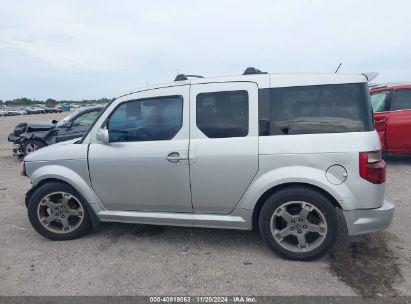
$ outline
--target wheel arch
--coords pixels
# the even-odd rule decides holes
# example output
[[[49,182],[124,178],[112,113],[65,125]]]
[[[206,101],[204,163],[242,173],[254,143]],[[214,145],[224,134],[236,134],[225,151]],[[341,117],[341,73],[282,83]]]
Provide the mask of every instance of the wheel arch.
[[[29,201],[34,192],[38,189],[45,184],[53,182],[56,182],[63,183],[70,186],[74,188],[72,185],[63,180],[56,178],[46,178],[42,180],[38,182],[38,183],[28,190],[27,194],[26,192],[25,200],[26,208],[27,206]]]
[[[84,197],[81,192],[72,185],[64,180],[57,178],[45,178],[40,181],[35,185],[26,193],[25,200],[26,207],[27,207],[30,200],[35,191],[44,185],[52,182],[61,183],[69,186],[73,188],[80,196],[80,197],[86,206],[87,209],[93,226],[95,229],[100,227],[101,223],[97,216],[95,211],[90,204]]]
[[[26,204],[30,199],[31,195],[40,187],[45,184],[51,182],[58,182],[66,184],[72,187],[81,197],[84,201],[88,209],[92,215],[92,219],[94,224],[93,216],[96,217],[99,212],[105,210],[105,209],[92,189],[88,179],[88,172],[84,162],[77,162],[65,161],[63,165],[59,165],[51,163],[47,165],[43,165],[39,167],[39,162],[28,162],[26,168],[29,177],[33,185],[32,189],[30,189],[26,195]]]
[[[29,136],[31,137],[26,136],[20,140],[21,147],[24,149],[27,142],[30,141],[38,141],[42,143],[46,146],[50,145],[42,138],[37,137],[33,135]]]
[[[327,191],[320,187],[312,184],[300,182],[288,182],[290,183],[285,183],[274,186],[265,191],[259,198],[256,203],[254,209],[253,208],[252,223],[253,227],[258,227],[258,219],[262,208],[268,197],[277,192],[284,189],[296,187],[304,188],[314,190],[320,193],[326,197],[332,204],[335,208],[342,209],[342,207],[338,201],[338,200]]]

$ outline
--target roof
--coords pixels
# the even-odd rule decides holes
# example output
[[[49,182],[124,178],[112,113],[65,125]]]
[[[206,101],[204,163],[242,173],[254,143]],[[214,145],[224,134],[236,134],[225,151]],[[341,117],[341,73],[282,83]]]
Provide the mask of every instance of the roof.
[[[371,87],[370,90],[372,92],[380,91],[390,89],[398,90],[399,89],[411,89],[411,82],[399,82],[395,83],[391,83],[379,84]]]
[[[197,84],[212,83],[235,82],[255,82],[259,88],[281,87],[315,85],[351,83],[366,83],[368,78],[363,74],[341,74],[327,73],[307,74],[298,73],[294,74],[259,74],[241,75],[217,77],[202,77],[196,76],[187,80],[176,81],[147,86],[142,88],[130,91],[122,96],[133,93],[160,88],[176,86],[193,85]]]

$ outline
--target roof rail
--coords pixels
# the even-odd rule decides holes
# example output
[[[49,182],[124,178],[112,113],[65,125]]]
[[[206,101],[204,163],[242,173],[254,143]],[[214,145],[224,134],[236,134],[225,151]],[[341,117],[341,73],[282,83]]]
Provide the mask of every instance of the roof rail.
[[[184,81],[189,79],[187,78],[204,78],[203,76],[199,75],[194,75],[182,74],[178,74],[174,80],[175,81]]]
[[[260,70],[254,67],[247,67],[243,74],[244,75],[261,74],[267,74],[267,72],[263,72]]]

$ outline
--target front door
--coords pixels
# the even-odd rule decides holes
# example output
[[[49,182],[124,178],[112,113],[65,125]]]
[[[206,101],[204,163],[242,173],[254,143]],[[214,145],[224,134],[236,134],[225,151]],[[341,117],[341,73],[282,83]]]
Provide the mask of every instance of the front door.
[[[256,174],[258,169],[258,88],[255,83],[247,82],[233,82],[226,83],[195,84],[191,86],[190,99],[190,176],[192,195],[192,201],[194,213],[228,214],[235,208]]]
[[[386,140],[388,148],[393,152],[406,153],[411,153],[411,89],[402,89],[400,90],[395,90],[394,92],[388,119],[387,123],[386,134]]]
[[[97,123],[101,126],[106,126],[109,132],[110,144],[91,143],[89,150],[89,169],[92,186],[105,208],[112,210],[119,210],[165,212],[192,212],[189,178],[188,150],[189,142],[189,86],[179,86],[179,87],[159,89],[136,93],[120,99],[120,103],[116,103],[108,108],[108,112],[113,108],[110,114],[104,113]]]

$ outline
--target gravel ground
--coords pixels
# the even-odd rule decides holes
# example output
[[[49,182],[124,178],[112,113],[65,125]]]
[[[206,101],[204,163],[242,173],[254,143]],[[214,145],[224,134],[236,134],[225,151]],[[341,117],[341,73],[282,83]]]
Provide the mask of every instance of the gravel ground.
[[[387,192],[396,201],[397,209],[393,224],[387,231],[358,237],[342,238],[333,253],[315,262],[295,262],[282,260],[272,253],[262,242],[257,232],[119,224],[104,224],[100,231],[95,231],[78,240],[62,242],[54,242],[43,238],[32,229],[27,218],[23,195],[30,186],[29,180],[17,174],[18,160],[11,155],[11,144],[7,142],[7,136],[18,122],[29,120],[49,120],[62,118],[65,113],[0,118],[0,295],[239,295],[390,295],[411,295],[411,236],[407,233],[411,210],[411,157],[391,157],[386,159],[388,166]]]

